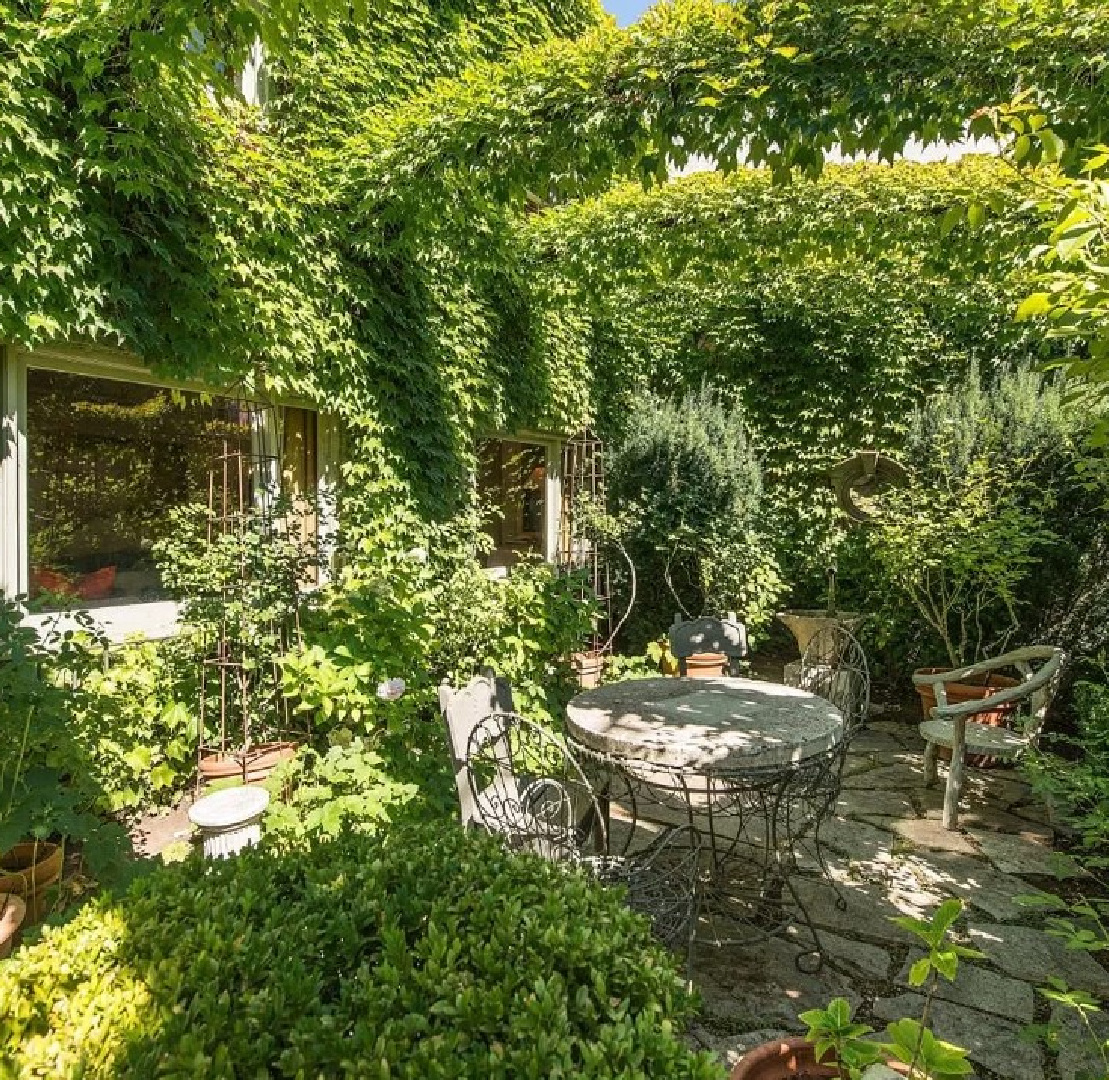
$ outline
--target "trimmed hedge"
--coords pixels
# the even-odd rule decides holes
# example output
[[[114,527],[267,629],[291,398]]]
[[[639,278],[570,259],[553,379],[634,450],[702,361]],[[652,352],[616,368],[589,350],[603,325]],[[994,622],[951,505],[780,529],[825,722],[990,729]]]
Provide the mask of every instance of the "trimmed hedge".
[[[507,855],[493,839],[468,836],[452,826],[397,828],[382,838],[348,835],[291,857],[259,849],[219,865],[190,860],[144,879],[121,901],[102,898],[0,967],[0,1071],[59,1077],[274,1076],[383,1078],[616,1077],[719,1078],[723,1072],[708,1056],[689,1051],[676,1034],[692,1006],[672,958],[652,940],[646,921],[623,906],[619,893],[536,858]]]

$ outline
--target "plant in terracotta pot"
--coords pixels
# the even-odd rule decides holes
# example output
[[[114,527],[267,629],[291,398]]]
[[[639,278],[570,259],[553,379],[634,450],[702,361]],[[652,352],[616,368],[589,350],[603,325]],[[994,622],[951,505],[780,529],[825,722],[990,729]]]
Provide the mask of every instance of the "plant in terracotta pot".
[[[981,958],[981,952],[952,942],[949,930],[964,908],[961,901],[953,898],[941,904],[929,921],[904,916],[893,920],[920,940],[926,951],[910,968],[909,982],[912,987],[926,987],[921,1019],[899,1018],[887,1026],[884,1041],[870,1038],[875,1030],[854,1018],[850,1004],[843,998],[833,999],[826,1008],[807,1011],[798,1018],[809,1027],[805,1037],[779,1040],[755,1048],[742,1059],[733,1071],[731,1080],[874,1080],[889,1076],[931,1080],[956,1080],[972,1072],[964,1050],[935,1037],[928,1024],[940,977],[954,982],[960,959]]]
[[[1055,496],[1050,473],[1041,463],[1057,451],[1059,436],[1052,416],[1062,408],[1060,391],[1038,374],[1017,369],[1004,373],[987,389],[974,370],[964,382],[931,395],[913,415],[902,456],[907,468],[905,485],[885,493],[868,533],[872,554],[886,581],[908,600],[942,649],[944,668],[927,670],[951,670],[1004,651],[1018,629],[1022,597],[1048,549],[1058,540],[1047,524]],[[1005,684],[995,677],[991,686],[967,686],[964,699],[979,698]],[[923,701],[926,712],[935,703]]]
[[[279,764],[294,757],[299,738],[305,734],[306,720],[298,724],[283,692],[281,662],[297,644],[303,585],[313,579],[319,561],[315,544],[291,523],[297,519],[292,500],[282,497],[237,511],[230,527],[216,512],[203,505],[189,505],[171,512],[171,529],[153,548],[165,584],[181,604],[181,621],[196,646],[200,693],[201,745],[198,764],[202,778],[215,780],[238,776],[246,783],[264,779]]]

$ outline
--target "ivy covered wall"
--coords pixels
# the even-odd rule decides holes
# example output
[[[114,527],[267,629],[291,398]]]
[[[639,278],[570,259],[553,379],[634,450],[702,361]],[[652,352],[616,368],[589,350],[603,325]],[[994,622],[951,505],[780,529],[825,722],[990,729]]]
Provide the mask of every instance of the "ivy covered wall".
[[[746,402],[767,452],[772,480],[816,467],[846,447],[895,437],[900,411],[920,390],[971,359],[1035,353],[1034,335],[1008,325],[1016,269],[1039,224],[1005,177],[935,170],[920,196],[903,173],[867,172],[814,188],[772,189],[763,175],[685,182],[647,196],[625,188],[595,203],[567,201],[607,190],[614,174],[657,180],[694,150],[730,163],[743,145],[776,176],[818,173],[832,144],[893,156],[911,135],[930,140],[993,127],[989,109],[1017,91],[1021,71],[1042,89],[1049,127],[1075,145],[1104,102],[1105,71],[1093,64],[1109,25],[1096,1],[996,0],[983,4],[789,3],[767,7],[686,0],[660,6],[637,27],[618,32],[591,0],[377,0],[355,7],[317,2],[297,24],[294,0],[277,3],[272,27],[245,1],[211,9],[189,0],[51,5],[0,0],[0,342],[27,345],[79,337],[119,343],[173,374],[200,374],[224,384],[251,377],[310,397],[342,417],[350,433],[345,518],[362,547],[406,542],[427,525],[464,528],[474,435],[510,427],[571,430],[594,413],[613,431],[630,393],[713,379]],[[265,114],[237,105],[220,88],[257,32],[271,45],[277,95]],[[1026,160],[1047,154],[1042,138]]]

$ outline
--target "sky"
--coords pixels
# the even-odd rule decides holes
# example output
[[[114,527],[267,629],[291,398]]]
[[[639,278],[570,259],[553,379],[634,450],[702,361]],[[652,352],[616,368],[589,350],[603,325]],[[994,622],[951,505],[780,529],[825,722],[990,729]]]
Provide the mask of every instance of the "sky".
[[[655,0],[604,0],[603,5],[607,11],[614,15],[621,27],[634,22]]]

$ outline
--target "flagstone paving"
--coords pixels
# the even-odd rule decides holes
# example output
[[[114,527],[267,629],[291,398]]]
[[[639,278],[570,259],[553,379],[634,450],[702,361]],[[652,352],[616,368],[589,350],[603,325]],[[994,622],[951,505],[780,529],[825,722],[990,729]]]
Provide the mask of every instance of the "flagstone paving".
[[[777,935],[746,947],[698,945],[693,975],[704,1000],[702,1012],[690,1038],[733,1065],[746,1050],[772,1038],[804,1032],[797,1014],[842,995],[852,1002],[861,1018],[879,1030],[899,1016],[920,1017],[925,998],[908,984],[909,965],[921,955],[912,937],[890,920],[900,914],[927,917],[944,898],[960,897],[967,906],[954,931],[956,939],[985,953],[985,959],[963,962],[955,984],[941,985],[931,1006],[931,1024],[939,1036],[967,1048],[977,1076],[994,1080],[1073,1080],[1093,1062],[1076,1021],[1035,992],[1054,975],[1109,1001],[1109,971],[1090,954],[1068,950],[1045,931],[1043,913],[1018,903],[1017,897],[1062,887],[1061,881],[1081,874],[1073,860],[1055,849],[1050,817],[1014,769],[971,770],[960,830],[945,831],[939,818],[945,772],[934,790],[923,787],[922,746],[913,721],[873,720],[853,744],[835,817],[821,831],[831,874],[843,898],[818,874],[814,859],[802,858],[803,876],[796,879],[797,893],[822,938],[826,960],[818,974],[802,974],[793,961],[812,945],[808,930],[796,920]],[[1058,1050],[1044,1051],[1019,1036],[1025,1024],[1061,1023],[1064,1035]]]

